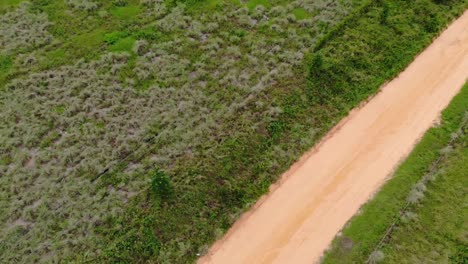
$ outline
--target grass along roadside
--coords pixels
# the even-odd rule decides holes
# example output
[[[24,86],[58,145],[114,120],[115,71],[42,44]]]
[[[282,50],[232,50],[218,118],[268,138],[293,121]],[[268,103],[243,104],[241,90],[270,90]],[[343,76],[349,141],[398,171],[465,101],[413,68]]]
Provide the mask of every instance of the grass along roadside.
[[[323,263],[375,263],[382,259],[386,263],[422,263],[433,262],[440,263],[460,261],[467,258],[466,217],[466,207],[467,195],[466,174],[468,161],[467,140],[468,98],[468,84],[466,84],[443,113],[441,124],[429,130],[406,160],[401,164],[392,177],[372,199],[362,207],[359,214],[353,217],[333,242],[331,248],[324,256]]]
[[[464,131],[454,143],[441,150],[453,152],[444,157],[435,175],[429,175],[429,181],[427,185],[417,184],[410,194],[409,199],[421,196],[419,189],[428,188],[423,194],[427,198],[421,198],[420,204],[413,202],[399,222],[398,228],[391,235],[389,241],[384,244],[380,250],[383,254],[386,263],[401,263],[401,258],[408,262],[465,263],[468,258],[468,240],[466,236],[468,212],[467,207],[467,198],[468,188],[466,180],[466,173],[468,169],[467,127],[465,122]]]

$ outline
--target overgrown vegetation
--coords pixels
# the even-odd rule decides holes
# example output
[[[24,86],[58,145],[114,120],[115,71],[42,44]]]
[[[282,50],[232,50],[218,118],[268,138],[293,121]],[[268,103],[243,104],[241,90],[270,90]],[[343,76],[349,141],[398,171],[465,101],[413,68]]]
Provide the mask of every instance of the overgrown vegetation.
[[[8,42],[0,47],[0,132],[0,258],[7,262],[87,261],[184,263],[192,261],[231,225],[240,213],[259,197],[278,176],[351,108],[375,91],[384,81],[398,73],[446,24],[466,8],[466,1],[439,3],[430,0],[402,1],[326,0],[266,1],[173,1],[151,0],[106,1],[72,0],[62,1],[42,0],[20,5],[16,1],[0,6],[1,17],[7,25],[25,27],[23,34],[11,34]],[[24,22],[19,19],[18,12],[29,18]],[[29,32],[32,27],[42,30]]]
[[[361,213],[352,219],[333,243],[332,249],[325,255],[324,263],[378,263],[400,263],[404,260],[409,263],[463,263],[468,257],[466,249],[468,241],[465,235],[467,228],[466,220],[467,216],[466,204],[468,187],[466,183],[466,172],[468,168],[467,134],[468,130],[468,83],[443,113],[441,125],[430,129],[403,164],[398,168],[393,176],[377,194],[373,199],[363,206]]]
[[[45,14],[34,14],[27,11],[30,5],[26,3],[22,3],[18,8],[13,11],[0,16],[0,54],[10,53],[12,50],[19,49],[25,50],[29,48],[33,48],[42,46],[51,42],[52,36],[46,29],[51,25]]]

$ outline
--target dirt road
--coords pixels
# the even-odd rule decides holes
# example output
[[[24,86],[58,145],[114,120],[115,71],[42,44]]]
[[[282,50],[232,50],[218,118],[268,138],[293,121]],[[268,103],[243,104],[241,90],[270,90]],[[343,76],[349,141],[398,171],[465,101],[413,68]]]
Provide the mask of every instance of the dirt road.
[[[380,93],[359,109],[355,110],[344,120],[314,149],[307,153],[287,172],[283,175],[279,183],[273,186],[269,194],[265,196],[231,228],[225,237],[214,245],[206,256],[200,259],[199,263],[234,264],[279,263],[311,263],[318,260],[335,235],[344,225],[385,181],[395,167],[410,151],[423,134],[434,122],[453,97],[460,89],[468,77],[468,10],[456,21],[398,77],[383,87]]]

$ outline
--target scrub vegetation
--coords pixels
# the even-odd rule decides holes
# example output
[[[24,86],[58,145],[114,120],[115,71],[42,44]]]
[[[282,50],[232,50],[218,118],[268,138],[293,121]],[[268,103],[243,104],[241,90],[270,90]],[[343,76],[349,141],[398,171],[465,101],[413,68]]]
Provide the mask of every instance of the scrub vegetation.
[[[245,209],[257,199],[286,168],[361,100],[375,92],[382,83],[397,74],[448,23],[467,7],[467,1],[340,0],[250,1],[199,1],[127,0],[105,1],[77,0],[43,0],[30,2],[8,1],[0,6],[0,232],[0,259],[9,262],[42,262],[69,261],[186,263],[204,253],[213,241],[221,236]]]
[[[51,42],[52,36],[46,29],[51,25],[44,13],[35,14],[27,11],[31,4],[26,3],[22,3],[18,8],[13,11],[0,16],[0,54],[8,53],[15,49],[21,49],[21,51],[27,51],[27,49],[36,48],[42,46]]]
[[[468,188],[465,175],[468,170],[468,83],[443,113],[441,124],[429,130],[407,159],[371,201],[364,205],[360,214],[354,217],[334,241],[331,248],[324,258],[324,263],[402,263],[465,263],[468,257],[467,250],[468,240],[466,236],[468,211],[466,207]]]

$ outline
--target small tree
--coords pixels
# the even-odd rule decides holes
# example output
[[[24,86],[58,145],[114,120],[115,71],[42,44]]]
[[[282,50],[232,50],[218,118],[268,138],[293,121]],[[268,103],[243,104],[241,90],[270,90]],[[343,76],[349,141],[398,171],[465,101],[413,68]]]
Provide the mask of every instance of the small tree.
[[[171,197],[173,193],[173,189],[169,178],[162,170],[158,169],[156,169],[152,174],[152,181],[151,185],[153,193],[159,198],[162,200],[167,199]]]

